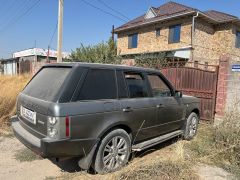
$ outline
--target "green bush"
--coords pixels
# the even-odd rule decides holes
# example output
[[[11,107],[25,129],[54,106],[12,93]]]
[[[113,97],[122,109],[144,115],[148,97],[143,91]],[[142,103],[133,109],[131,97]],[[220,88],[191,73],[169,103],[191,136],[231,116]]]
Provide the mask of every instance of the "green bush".
[[[93,63],[100,63],[115,64],[119,64],[121,63],[121,59],[117,54],[117,52],[116,43],[111,40],[113,39],[110,39],[106,42],[102,42],[95,45],[84,46],[82,43],[79,48],[76,48],[76,50],[72,51],[71,56],[71,61],[75,61]]]

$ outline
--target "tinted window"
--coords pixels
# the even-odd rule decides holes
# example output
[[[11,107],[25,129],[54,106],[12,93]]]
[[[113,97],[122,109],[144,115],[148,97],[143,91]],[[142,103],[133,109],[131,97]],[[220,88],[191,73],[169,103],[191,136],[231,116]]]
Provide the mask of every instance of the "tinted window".
[[[125,73],[124,75],[126,83],[128,87],[130,98],[131,98],[147,97],[148,95],[147,90],[144,79],[143,78],[141,75],[142,74],[130,73]]]
[[[181,25],[173,25],[175,26],[170,26],[169,29],[169,43],[175,43],[180,42]]]
[[[108,99],[115,99],[117,95],[116,94],[116,83],[115,72],[114,70],[100,69],[91,69],[93,70],[89,70],[85,79],[79,95],[78,100],[89,100]]]
[[[236,48],[240,48],[240,31],[237,31],[236,34]]]
[[[23,93],[36,98],[48,101],[53,101],[55,97],[56,97],[62,86],[67,76],[71,70],[71,68],[55,68],[50,67],[46,68],[43,68],[30,82],[26,87],[23,92]]]
[[[155,75],[148,75],[148,79],[150,83],[152,91],[154,97],[162,97],[171,96],[171,92],[169,88],[159,76]]]
[[[138,34],[137,33],[135,34],[129,35],[128,38],[128,48],[137,48],[138,42]]]
[[[127,98],[128,96],[127,88],[124,77],[122,71],[117,71],[118,88],[118,98]]]

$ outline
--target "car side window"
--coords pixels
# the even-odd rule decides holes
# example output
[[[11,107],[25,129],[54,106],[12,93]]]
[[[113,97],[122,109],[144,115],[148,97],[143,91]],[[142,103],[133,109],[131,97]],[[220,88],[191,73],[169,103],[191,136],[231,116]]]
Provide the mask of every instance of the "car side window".
[[[117,92],[116,83],[115,72],[114,70],[104,69],[90,69],[87,74],[82,87],[80,91],[80,93],[77,99],[78,100],[90,100],[109,99],[116,99],[117,97]]]
[[[168,97],[172,95],[171,92],[170,88],[166,85],[164,81],[157,75],[148,75],[148,79],[151,86],[153,96],[156,97]]]
[[[144,78],[143,77],[140,73],[135,73],[125,72],[124,75],[125,79],[128,89],[130,98],[136,98],[147,97],[148,95],[148,93]]]

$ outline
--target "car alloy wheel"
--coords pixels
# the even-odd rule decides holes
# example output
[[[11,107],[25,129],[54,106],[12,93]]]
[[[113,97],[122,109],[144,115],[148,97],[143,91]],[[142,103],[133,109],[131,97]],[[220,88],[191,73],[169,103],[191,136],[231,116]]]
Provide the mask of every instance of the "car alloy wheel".
[[[196,133],[197,129],[197,125],[198,121],[196,117],[194,116],[193,116],[190,124],[189,131],[190,136],[192,136],[193,137]]]
[[[107,143],[103,151],[103,159],[104,169],[107,171],[112,171],[117,169],[121,167],[127,159],[128,157],[128,151],[127,153],[128,147],[126,146],[128,146],[126,141],[123,137],[119,136],[115,136]]]

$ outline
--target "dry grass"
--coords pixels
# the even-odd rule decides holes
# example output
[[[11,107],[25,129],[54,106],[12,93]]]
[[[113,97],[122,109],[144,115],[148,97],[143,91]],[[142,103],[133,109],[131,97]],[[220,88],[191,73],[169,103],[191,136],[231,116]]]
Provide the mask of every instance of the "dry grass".
[[[190,161],[197,163],[203,163],[220,167],[240,178],[240,153],[239,155],[240,149],[240,116],[236,116],[237,114],[236,112],[234,116],[227,114],[223,121],[223,123],[219,126],[214,127],[210,125],[206,125],[201,127],[196,138],[189,142],[185,142],[184,147],[185,154],[188,156]]]
[[[31,76],[29,75],[13,76],[2,76],[4,75],[0,76],[0,134],[4,132],[6,128],[7,125],[9,125],[9,121],[8,121],[11,116],[15,114],[16,108],[16,99],[18,94],[24,87],[30,79]]]

